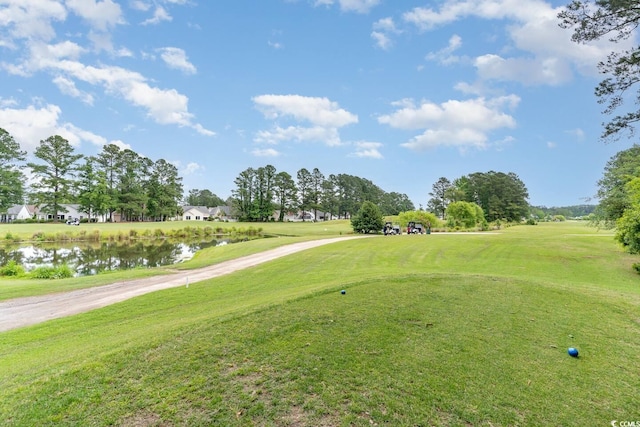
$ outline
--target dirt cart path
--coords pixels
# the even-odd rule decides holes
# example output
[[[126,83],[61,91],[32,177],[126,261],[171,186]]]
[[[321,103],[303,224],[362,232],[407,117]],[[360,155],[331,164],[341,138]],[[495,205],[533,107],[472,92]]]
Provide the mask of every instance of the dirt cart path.
[[[49,320],[86,312],[151,292],[181,286],[217,277],[250,267],[304,250],[348,239],[360,238],[360,236],[351,236],[296,243],[213,265],[208,267],[166,275],[115,283],[103,286],[40,296],[20,298],[0,302],[0,332],[36,324]]]

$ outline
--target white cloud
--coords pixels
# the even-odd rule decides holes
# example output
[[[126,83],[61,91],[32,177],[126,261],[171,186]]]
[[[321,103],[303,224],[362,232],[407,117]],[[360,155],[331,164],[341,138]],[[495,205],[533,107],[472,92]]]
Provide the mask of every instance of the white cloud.
[[[371,36],[374,40],[377,47],[383,50],[388,50],[392,47],[393,43],[391,40],[385,33],[377,31],[372,31]]]
[[[359,122],[357,116],[339,107],[337,103],[326,98],[308,97],[297,95],[261,95],[253,98],[256,107],[269,119],[274,121],[274,126],[271,130],[259,131],[254,138],[255,142],[270,144],[277,144],[283,141],[314,142],[321,142],[329,146],[342,145],[338,129],[347,125]],[[276,122],[279,120],[291,120],[304,123],[308,122],[311,126],[304,126],[294,125],[286,127],[280,127]]]
[[[66,0],[66,6],[79,16],[86,20],[96,29],[100,31],[104,31],[118,24],[124,23],[120,6],[112,0],[104,0],[100,1],[92,0]]]
[[[184,50],[179,48],[173,47],[166,47],[158,49],[160,55],[164,62],[171,68],[179,70],[187,74],[195,74],[197,71],[196,67],[191,63],[190,63]]]
[[[130,149],[132,148],[131,145],[127,144],[120,140],[113,140],[108,143],[111,144],[118,146],[121,150]]]
[[[360,141],[353,144],[356,146],[356,151],[350,155],[352,157],[382,159],[384,158],[379,150],[383,145],[383,144],[375,142]]]
[[[253,98],[254,103],[264,114],[267,118],[274,119],[281,117],[291,117],[299,121],[307,121],[315,125],[326,127],[332,127],[337,128],[358,122],[357,116],[339,107],[337,103],[326,98],[299,96],[301,95],[261,95]]]
[[[436,52],[432,52],[427,55],[425,59],[436,61],[443,65],[449,65],[455,63],[460,62],[461,58],[452,54],[459,49],[462,45],[462,38],[456,34],[455,34],[449,39],[448,46]]]
[[[373,24],[373,30],[371,36],[375,41],[376,46],[381,49],[385,50],[389,50],[393,45],[390,34],[397,34],[401,32],[397,29],[394,20],[390,17],[386,17],[388,18],[383,18],[377,21]]]
[[[151,4],[141,0],[133,0],[131,1],[130,2],[130,7],[135,10],[143,11],[147,11],[151,9]]]
[[[10,46],[14,46],[15,39],[41,40],[49,41],[55,37],[55,32],[52,25],[52,21],[65,21],[67,12],[63,5],[57,0],[3,0],[3,6],[0,10],[0,22],[2,26],[7,27],[10,38],[5,40],[3,35],[0,36],[3,40],[4,44]]]
[[[499,56],[491,54],[487,54],[476,58],[474,65],[476,66],[480,79],[488,80],[516,81],[526,85],[558,85],[570,81],[572,77],[572,71],[569,63],[563,59],[555,57],[537,58],[503,58]]]
[[[379,123],[388,125],[395,128],[411,130],[418,130],[425,129],[424,133],[401,145],[407,148],[418,150],[439,146],[454,146],[464,149],[469,147],[484,148],[488,146],[488,136],[491,131],[506,128],[514,128],[516,123],[514,118],[502,110],[507,109],[514,109],[518,104],[520,99],[514,95],[510,95],[490,99],[478,98],[463,101],[451,100],[440,104],[424,101],[419,105],[408,99],[402,100],[394,104],[398,109],[395,113],[378,117]]]
[[[142,22],[141,25],[155,25],[165,21],[172,21],[173,18],[171,16],[165,8],[161,6],[157,6],[152,17]]]
[[[145,109],[149,117],[161,124],[172,124],[194,128],[198,132],[204,135],[213,135],[214,133],[193,122],[193,116],[188,110],[188,98],[174,89],[162,89],[150,86],[146,78],[139,73],[115,66],[89,66],[71,59],[79,54],[78,46],[69,42],[53,45],[40,44],[32,46],[29,59],[24,63],[12,68],[4,66],[10,72],[25,74],[37,71],[48,71],[63,77],[69,82],[73,79],[93,85],[102,86],[107,94],[114,95],[122,98],[134,105]]]
[[[276,157],[280,156],[280,153],[276,150],[272,148],[269,148],[265,149],[256,149],[252,150],[251,154],[256,157]]]
[[[376,30],[396,33],[400,31],[396,28],[396,26],[394,21],[392,17],[388,17],[386,18],[382,18],[377,21],[373,24],[373,29]]]
[[[204,171],[205,167],[199,164],[194,162],[190,162],[183,168],[181,168],[182,174],[186,176],[187,175],[192,175],[198,172]],[[177,167],[179,167],[180,168],[179,164]]]
[[[340,4],[340,9],[345,12],[369,13],[369,11],[380,3],[380,0],[316,0],[314,3],[315,6],[330,6],[336,3]]]
[[[469,17],[491,20],[504,20],[509,22],[506,28],[511,44],[517,49],[511,58],[503,58],[493,53],[484,54],[478,57],[475,64],[480,77],[485,79],[518,81],[525,84],[548,84],[555,85],[565,82],[571,78],[573,67],[586,74],[593,74],[597,72],[594,64],[605,58],[612,45],[606,41],[588,44],[577,44],[571,41],[571,32],[559,27],[557,15],[561,9],[552,7],[549,3],[541,0],[497,0],[489,1],[467,0],[454,0],[442,4],[439,8],[425,7],[417,7],[403,14],[404,21],[414,25],[422,32]],[[632,41],[624,41],[617,47],[624,48]]]
[[[53,81],[62,93],[71,96],[75,98],[79,98],[82,102],[89,105],[93,105],[94,99],[92,95],[88,93],[82,91],[78,89],[73,81],[69,79],[62,76],[58,76],[53,79]]]
[[[329,146],[337,146],[342,144],[338,130],[335,128],[328,128],[317,126],[312,127],[292,126],[284,128],[277,126],[269,130],[258,131],[254,139],[255,142],[267,144],[278,144],[285,141],[308,142],[318,142],[323,143]]]
[[[38,146],[40,142],[54,135],[59,135],[68,140],[72,146],[80,146],[82,142],[87,142],[101,147],[109,142],[106,138],[80,128],[70,123],[60,123],[61,110],[58,106],[50,104],[42,107],[32,105],[22,109],[14,108],[0,108],[0,122],[4,127],[26,151],[31,152]]]

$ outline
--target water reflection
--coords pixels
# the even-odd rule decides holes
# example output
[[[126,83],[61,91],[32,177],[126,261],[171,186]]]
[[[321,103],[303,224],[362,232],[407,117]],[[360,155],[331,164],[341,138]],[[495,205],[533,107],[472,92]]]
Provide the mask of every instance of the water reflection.
[[[63,243],[47,243],[32,245],[0,247],[0,266],[6,265],[9,261],[13,260],[24,267],[27,272],[41,266],[56,266],[67,264],[77,272],[77,276],[93,275],[106,271],[128,269],[143,267],[149,268],[175,264],[190,259],[199,249],[236,242],[228,239],[213,239],[215,240],[192,242],[179,242],[167,240],[130,242],[126,243],[106,242],[76,242],[67,244]]]

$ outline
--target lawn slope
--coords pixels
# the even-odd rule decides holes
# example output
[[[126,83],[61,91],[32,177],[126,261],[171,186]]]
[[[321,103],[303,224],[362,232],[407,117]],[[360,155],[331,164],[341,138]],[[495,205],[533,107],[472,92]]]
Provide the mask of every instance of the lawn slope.
[[[328,425],[609,425],[611,420],[638,419],[637,399],[640,346],[640,280],[630,267],[636,258],[621,253],[610,237],[577,224],[514,227],[492,235],[395,236],[347,241],[307,251],[225,277],[151,294],[89,313],[0,334],[0,425]],[[577,360],[565,354],[569,345],[581,349]]]

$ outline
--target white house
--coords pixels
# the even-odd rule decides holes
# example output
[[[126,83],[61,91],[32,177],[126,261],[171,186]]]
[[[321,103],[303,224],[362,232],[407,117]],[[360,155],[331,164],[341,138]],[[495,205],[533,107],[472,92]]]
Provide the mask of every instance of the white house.
[[[209,208],[205,206],[182,206],[183,214],[181,219],[185,221],[205,221],[210,219],[225,220],[231,220],[230,215],[231,209],[227,206],[221,206]]]
[[[23,220],[32,218],[32,213],[27,205],[13,205],[4,213],[0,213],[0,222],[5,223],[12,222],[18,220]]]
[[[182,220],[187,221],[194,221],[192,220],[199,221],[207,220],[211,216],[209,209],[205,206],[183,206],[183,211]]]
[[[95,222],[104,222],[104,217],[93,214],[90,216],[85,212],[80,211],[80,204],[60,204],[61,209],[56,216],[58,221],[65,221],[69,219],[79,219],[77,220],[89,219]],[[40,208],[37,212],[36,218],[40,220],[53,220],[54,218],[51,213],[45,212]]]

